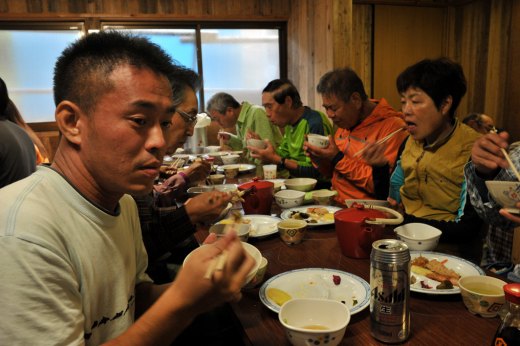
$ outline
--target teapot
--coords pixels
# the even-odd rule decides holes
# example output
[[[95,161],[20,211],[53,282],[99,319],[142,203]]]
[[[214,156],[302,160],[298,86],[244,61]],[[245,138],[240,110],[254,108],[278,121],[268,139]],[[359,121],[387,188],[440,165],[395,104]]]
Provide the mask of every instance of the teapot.
[[[335,229],[339,244],[342,252],[345,256],[353,258],[369,258],[373,242],[384,238],[384,229],[385,225],[396,225],[403,222],[403,216],[398,212],[390,208],[372,205],[353,203],[350,208],[339,210],[334,215],[335,225]],[[388,218],[388,214],[392,215],[396,218]]]
[[[257,177],[250,182],[244,183],[238,186],[238,191],[244,191],[248,190],[248,192],[243,195],[244,202],[241,203],[245,214],[260,214],[271,215],[271,208],[273,200],[274,183],[267,181],[258,180]]]

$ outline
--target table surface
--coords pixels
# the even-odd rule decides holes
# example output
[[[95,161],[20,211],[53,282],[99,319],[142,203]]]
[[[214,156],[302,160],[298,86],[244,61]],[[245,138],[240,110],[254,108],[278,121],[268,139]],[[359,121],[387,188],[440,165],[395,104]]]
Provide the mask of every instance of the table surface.
[[[500,323],[500,318],[484,318],[470,314],[462,302],[460,294],[452,295],[432,295],[410,292],[411,331],[410,338],[402,345],[489,345]],[[359,276],[369,283],[370,259],[355,259],[347,257],[342,254],[335,234],[334,225],[308,228],[304,241],[297,245],[289,246],[282,242],[278,235],[274,234],[265,238],[250,238],[248,242],[257,247],[268,261],[268,265],[264,281],[278,274],[300,268],[328,268],[344,271]],[[240,302],[231,305],[244,330],[247,343],[253,345],[290,345],[276,313],[264,306],[259,297],[259,288],[243,289],[243,297]],[[352,316],[341,345],[384,345],[371,336],[369,306],[362,311]],[[201,229],[196,234],[198,240],[202,241],[207,234],[207,230]],[[273,212],[278,212],[277,207],[273,201]],[[393,232],[389,231],[388,236],[392,238]]]

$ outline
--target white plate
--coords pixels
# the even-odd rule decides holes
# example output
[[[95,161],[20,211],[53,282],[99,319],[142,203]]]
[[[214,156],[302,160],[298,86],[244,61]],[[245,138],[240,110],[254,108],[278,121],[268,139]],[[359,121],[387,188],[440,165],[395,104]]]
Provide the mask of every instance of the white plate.
[[[224,173],[224,169],[228,167],[232,167],[238,165],[239,165],[239,173],[243,173],[250,172],[254,171],[256,168],[256,166],[252,164],[229,164],[231,165],[226,165],[218,166],[217,168],[217,172],[220,173]]]
[[[293,298],[317,298],[335,300],[345,302],[348,306],[352,315],[361,311],[369,305],[370,301],[370,286],[365,280],[353,274],[338,270],[322,268],[307,268],[303,269],[299,269],[279,274],[271,278],[262,285],[259,291],[259,295],[262,302],[266,307],[273,311],[278,313],[281,307],[267,297],[266,293],[268,288],[277,288],[287,293]],[[340,285],[336,285],[333,281],[333,275],[339,276],[341,279]]]
[[[310,205],[308,206],[303,206],[291,208],[285,210],[280,214],[281,219],[288,219],[292,218],[290,217],[292,212],[302,212],[306,213],[308,208],[326,208],[329,212],[333,214],[337,211],[342,209],[343,208],[333,206],[319,205]],[[334,220],[320,221],[319,221],[315,223],[309,223],[310,217],[307,221],[307,226],[311,227],[334,224]]]
[[[447,268],[453,270],[461,276],[480,275],[485,275],[485,272],[480,267],[469,261],[455,256],[436,252],[426,251],[410,251],[411,259],[412,260],[420,256],[422,256],[430,260],[435,259],[441,262],[442,261],[447,260],[444,264]],[[456,294],[460,293],[459,287],[455,286],[451,289],[436,289],[435,287],[440,284],[440,282],[411,272],[411,275],[415,276],[417,280],[415,284],[411,285],[411,291],[416,292],[434,295],[441,295]],[[421,281],[424,281],[428,286],[433,287],[432,289],[422,288]]]
[[[244,215],[242,219],[247,219],[251,220],[250,225],[251,223],[251,230],[249,236],[252,238],[261,238],[278,232],[277,223],[281,221],[281,218],[265,215],[260,215],[250,214],[248,215]]]

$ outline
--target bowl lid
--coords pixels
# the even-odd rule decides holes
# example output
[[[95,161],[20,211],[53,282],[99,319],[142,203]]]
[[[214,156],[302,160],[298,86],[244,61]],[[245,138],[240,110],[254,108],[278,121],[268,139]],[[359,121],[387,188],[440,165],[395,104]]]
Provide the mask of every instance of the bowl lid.
[[[244,190],[254,186],[257,188],[255,189],[263,189],[274,188],[274,183],[269,181],[261,180],[255,180],[250,182],[244,183],[238,186],[239,191],[240,190]]]

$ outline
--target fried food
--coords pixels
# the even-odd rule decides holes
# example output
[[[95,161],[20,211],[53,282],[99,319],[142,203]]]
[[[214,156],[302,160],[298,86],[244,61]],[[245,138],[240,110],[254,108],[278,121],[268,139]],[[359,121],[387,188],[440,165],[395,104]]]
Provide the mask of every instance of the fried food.
[[[430,260],[424,257],[420,256],[412,260],[411,267],[411,271],[418,275],[424,276],[430,279],[438,281],[442,283],[448,281],[453,285],[458,286],[458,282],[460,275],[454,271],[448,268],[442,263],[434,259]],[[440,289],[446,289],[450,288],[448,283],[440,286],[439,290]]]

